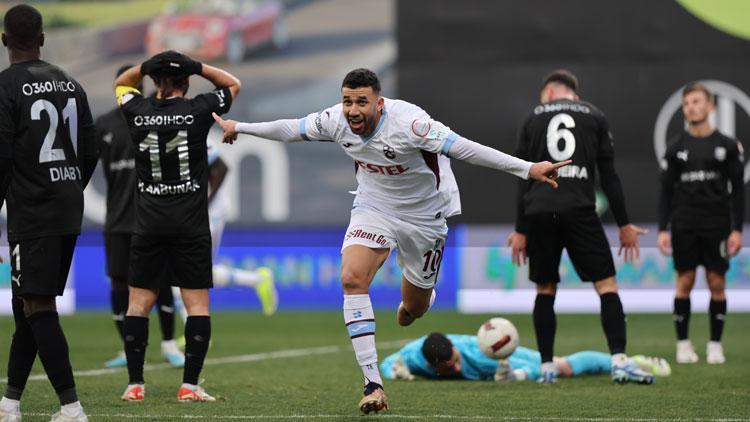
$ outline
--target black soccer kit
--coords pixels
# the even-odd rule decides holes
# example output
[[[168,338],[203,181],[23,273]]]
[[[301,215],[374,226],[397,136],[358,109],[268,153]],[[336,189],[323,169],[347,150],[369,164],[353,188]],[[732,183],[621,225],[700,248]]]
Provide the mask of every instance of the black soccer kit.
[[[595,211],[595,177],[598,169],[601,186],[607,196],[618,226],[628,224],[621,184],[614,168],[613,140],[605,115],[590,103],[568,100],[560,100],[536,106],[524,123],[520,132],[516,156],[533,162],[546,161],[557,162],[570,159],[573,163],[559,170],[558,188],[554,189],[546,183],[530,180],[520,181],[518,194],[516,231],[526,235],[530,270],[529,279],[537,283],[560,282],[559,268],[563,247],[567,250],[576,271],[583,281],[597,281],[613,276],[615,272],[609,244],[598,216]]]
[[[135,195],[136,191],[135,156],[135,147],[130,137],[130,131],[122,111],[116,108],[97,118],[95,122],[100,151],[100,156],[107,185],[107,208],[104,231],[108,276],[113,279],[126,280],[129,276],[130,242],[131,236],[135,222]]]
[[[673,139],[664,157],[666,168],[662,175],[662,189],[659,204],[659,231],[665,231],[671,225],[674,266],[677,271],[688,271],[702,265],[708,270],[724,274],[730,265],[725,242],[731,230],[742,230],[744,211],[744,159],[741,144],[736,140],[715,131],[705,138],[696,138],[685,132]]]
[[[165,285],[174,285],[185,288],[212,288],[212,270],[211,241],[208,217],[207,190],[208,170],[206,138],[214,120],[211,113],[223,114],[229,110],[233,98],[227,87],[189,99],[179,97],[168,99],[145,98],[135,89],[119,94],[118,100],[131,132],[131,138],[136,148],[136,211],[135,226],[131,243],[131,285],[142,288],[156,289]]]
[[[12,288],[15,296],[34,295],[54,296],[63,294],[77,237],[80,232],[83,210],[83,192],[96,166],[98,154],[94,126],[86,95],[81,85],[58,67],[40,60],[33,60],[12,65],[0,74],[0,143],[5,144],[0,150],[10,151],[12,166],[0,169],[0,180],[9,181],[7,192],[8,237],[11,254]],[[0,193],[0,205],[6,193],[3,189]]]

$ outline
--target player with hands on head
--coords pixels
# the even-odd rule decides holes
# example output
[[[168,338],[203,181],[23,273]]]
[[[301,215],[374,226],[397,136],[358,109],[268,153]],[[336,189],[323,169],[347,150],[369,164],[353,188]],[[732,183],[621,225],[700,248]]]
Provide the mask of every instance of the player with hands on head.
[[[198,383],[211,336],[211,322],[209,314],[209,290],[212,286],[212,246],[208,214],[208,169],[207,136],[213,121],[212,113],[222,114],[228,111],[241,86],[240,81],[226,71],[195,61],[179,52],[167,51],[158,54],[121,74],[115,82],[116,98],[131,131],[131,138],[136,146],[136,173],[137,177],[136,220],[131,243],[131,271],[129,304],[123,328],[129,378],[128,386],[121,398],[126,401],[142,401],[145,397],[143,367],[148,337],[148,316],[161,288],[171,285],[179,287],[183,303],[188,315],[185,325],[185,360],[182,383],[177,394],[179,402],[216,401]],[[186,98],[191,75],[199,75],[211,82],[217,89],[190,99]],[[138,89],[144,75],[151,76],[157,90],[155,97],[145,98]]]

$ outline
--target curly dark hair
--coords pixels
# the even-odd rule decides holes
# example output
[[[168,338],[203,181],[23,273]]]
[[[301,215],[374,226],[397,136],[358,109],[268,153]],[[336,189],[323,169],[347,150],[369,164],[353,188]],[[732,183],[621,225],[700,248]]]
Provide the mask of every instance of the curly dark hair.
[[[369,69],[359,68],[349,72],[345,77],[342,84],[342,88],[344,87],[353,89],[355,88],[372,87],[372,89],[375,93],[379,93],[381,89],[380,81],[375,73]]]

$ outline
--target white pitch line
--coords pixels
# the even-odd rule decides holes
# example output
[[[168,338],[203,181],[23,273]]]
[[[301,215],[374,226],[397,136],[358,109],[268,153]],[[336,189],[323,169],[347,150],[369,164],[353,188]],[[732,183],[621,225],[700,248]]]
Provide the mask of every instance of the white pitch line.
[[[512,417],[476,415],[448,415],[444,414],[434,415],[417,415],[379,414],[376,418],[388,418],[418,420],[431,420],[440,419],[516,421],[540,421],[573,422],[612,422],[616,421],[637,422],[695,422],[699,421],[722,422],[746,422],[750,419],[732,418],[616,418],[549,417]],[[136,414],[89,414],[88,417],[96,418],[137,419],[152,419],[161,420],[165,419],[222,420],[266,420],[273,419],[286,420],[309,419],[352,419],[354,415],[334,414],[287,415],[201,415],[185,414],[181,415],[175,414],[148,415]],[[47,417],[51,415],[43,413],[24,413],[23,416]]]
[[[343,352],[350,350],[352,346],[323,346],[319,347],[298,349],[289,349],[249,354],[212,358],[207,358],[204,363],[204,366],[211,365],[221,365],[235,363],[253,362],[266,360],[292,358],[316,355],[331,354]],[[127,369],[125,368],[104,368],[90,370],[74,371],[74,377],[94,377],[123,372]],[[390,349],[400,347],[411,340],[396,340],[398,341],[382,342],[376,345],[382,349]],[[172,368],[171,364],[165,363],[144,365],[144,371],[152,371]],[[37,374],[29,377],[28,381],[38,381],[47,380],[46,374]],[[0,382],[7,383],[7,378],[2,378]]]

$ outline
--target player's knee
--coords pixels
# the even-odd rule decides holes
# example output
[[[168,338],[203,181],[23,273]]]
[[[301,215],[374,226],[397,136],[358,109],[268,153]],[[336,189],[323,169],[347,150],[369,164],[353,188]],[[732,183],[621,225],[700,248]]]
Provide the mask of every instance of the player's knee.
[[[131,291],[128,304],[127,316],[132,316],[147,317],[150,313],[152,307],[153,307],[155,300],[149,295]]]
[[[404,302],[404,307],[409,314],[414,318],[418,318],[422,316],[426,313],[429,308],[429,303],[412,303]]]
[[[707,282],[711,295],[711,300],[725,300],[725,278],[723,274],[719,274],[711,272],[707,273]]]
[[[615,277],[610,277],[605,279],[594,282],[594,287],[598,294],[601,295],[609,293],[617,293],[618,291]]]
[[[369,283],[368,276],[364,271],[353,270],[349,268],[343,268],[341,277],[344,292],[348,294],[356,294],[367,293]]]
[[[555,283],[538,283],[537,282],[536,287],[537,294],[551,295],[552,296],[556,295],[557,288],[557,284]]]
[[[689,297],[695,282],[695,271],[691,270],[678,273],[676,284],[676,297],[681,298],[685,298]]]
[[[23,297],[23,308],[24,314],[27,318],[39,312],[57,312],[56,305],[55,296],[42,296],[31,295]]]

